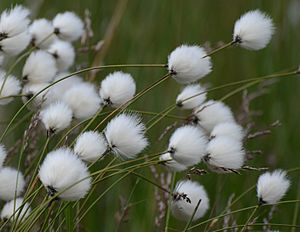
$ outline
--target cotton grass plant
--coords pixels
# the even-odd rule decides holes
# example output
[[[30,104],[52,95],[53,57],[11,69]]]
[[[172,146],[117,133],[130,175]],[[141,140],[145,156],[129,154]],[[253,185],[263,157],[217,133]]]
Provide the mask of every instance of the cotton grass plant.
[[[31,20],[29,10],[22,6],[13,6],[0,14],[0,51],[5,60],[14,60],[12,66],[7,67],[8,62],[1,63],[0,78],[0,105],[19,103],[19,108],[7,124],[0,138],[0,197],[2,204],[0,230],[23,231],[77,231],[84,226],[83,221],[88,213],[119,183],[126,178],[136,179],[155,187],[155,199],[162,207],[155,212],[161,215],[157,221],[162,220],[162,224],[157,223],[158,230],[172,231],[171,219],[182,221],[179,230],[187,231],[204,226],[209,230],[222,229],[222,225],[217,221],[230,215],[235,221],[234,214],[254,209],[246,221],[242,221],[241,230],[252,230],[251,226],[255,226],[255,215],[260,209],[269,205],[278,205],[298,202],[300,200],[281,201],[292,183],[287,176],[288,171],[277,170],[261,174],[257,182],[257,191],[258,203],[249,207],[213,214],[218,200],[212,198],[200,178],[214,182],[214,176],[226,176],[227,180],[237,178],[241,175],[255,175],[254,171],[260,172],[266,169],[250,165],[249,152],[247,145],[250,130],[239,122],[234,112],[225,102],[228,98],[268,79],[294,76],[300,73],[297,68],[289,72],[281,72],[265,76],[246,79],[214,87],[204,87],[203,79],[209,80],[209,74],[215,69],[212,56],[231,46],[236,45],[249,50],[258,50],[266,47],[275,31],[275,27],[270,16],[258,10],[250,11],[241,16],[234,25],[233,40],[229,43],[212,51],[208,52],[200,45],[181,44],[161,60],[167,60],[167,64],[133,64],[105,65],[76,69],[84,64],[75,63],[77,54],[76,42],[84,35],[86,27],[82,19],[73,12],[58,13],[53,19],[41,19]],[[143,101],[144,94],[151,96],[151,91],[167,81],[175,81],[182,87],[176,98],[161,112],[152,112],[135,109],[132,104],[137,101]],[[145,88],[140,89],[138,79],[129,72],[122,72],[122,68],[155,68],[164,70],[164,75]],[[24,127],[20,142],[12,148],[6,148],[7,136],[14,127]],[[212,99],[208,94],[231,86],[236,88],[219,99]],[[87,74],[91,71],[108,69],[112,72],[106,76],[98,72],[96,81],[91,81]],[[159,139],[163,146],[159,146],[149,135],[149,131],[155,129],[162,135]],[[236,198],[230,205],[229,209],[249,192],[254,192],[252,187]],[[20,115],[27,111],[31,119],[22,122]],[[100,196],[98,190],[106,180],[109,184]],[[172,125],[161,124],[166,117],[174,121]],[[172,181],[166,181],[158,177],[165,175],[172,176]],[[176,108],[186,110],[180,111],[182,116],[176,115]],[[150,168],[152,176],[144,174]],[[17,65],[22,65],[22,71],[16,69]],[[136,193],[133,188],[129,198]]]

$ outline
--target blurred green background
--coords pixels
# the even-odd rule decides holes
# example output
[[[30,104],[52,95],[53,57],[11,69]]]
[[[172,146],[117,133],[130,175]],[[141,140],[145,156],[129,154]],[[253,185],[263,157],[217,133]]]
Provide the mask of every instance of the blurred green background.
[[[104,59],[104,64],[149,63],[166,63],[168,55],[175,47],[183,43],[202,45],[208,41],[215,48],[220,41],[227,42],[231,40],[234,22],[240,15],[249,10],[259,9],[268,13],[274,20],[276,27],[276,33],[267,48],[256,52],[245,50],[237,47],[228,49],[212,57],[214,71],[202,81],[215,86],[252,77],[264,75],[291,68],[299,65],[300,43],[300,0],[250,0],[246,1],[228,0],[129,0],[123,16],[119,25],[116,30],[108,52]],[[271,135],[254,140],[247,145],[249,149],[262,150],[263,154],[250,163],[252,166],[289,169],[300,166],[299,142],[300,134],[299,124],[300,120],[300,81],[298,77],[278,81],[270,87],[270,92],[251,103],[251,109],[260,110],[264,113],[255,119],[257,129],[263,129],[278,119],[283,125],[274,129]],[[91,43],[96,43],[103,38],[118,0],[112,0],[26,0],[22,1],[0,0],[0,7],[1,11],[15,3],[22,4],[34,10],[34,14],[37,18],[44,17],[52,20],[56,13],[68,10],[73,11],[83,17],[85,8],[91,12],[93,30],[95,34]],[[82,231],[115,231],[115,212],[120,209],[119,195],[127,199],[135,182],[135,176],[123,181],[107,194],[105,198],[94,207],[87,216],[82,226]],[[209,174],[201,177],[194,177],[207,188],[212,206],[218,198],[217,212],[222,211],[231,193],[238,195],[254,184],[259,173],[255,172],[244,172],[241,176]],[[156,231],[154,224],[154,218],[157,214],[154,197],[154,187],[140,181],[133,195],[132,202],[140,202],[130,209],[128,221],[121,226],[121,231]],[[181,86],[172,80],[168,81],[137,102],[132,108],[137,109],[159,112],[174,102]],[[134,75],[139,90],[151,84],[165,73],[163,69],[151,68],[131,68],[126,70]],[[164,120],[148,133],[152,142],[156,145],[150,149],[158,151],[167,147],[167,138],[161,142],[156,142],[159,136],[167,125],[172,124],[171,120]],[[273,222],[292,224],[295,205],[282,205],[274,215]],[[286,198],[291,199],[299,198],[300,185],[299,172],[291,173],[292,187]],[[234,209],[250,206],[257,202],[254,191],[237,204]],[[239,109],[241,104],[241,93],[225,101],[236,113]],[[84,62],[85,66],[91,65],[93,58],[93,54],[78,54],[78,62]],[[232,87],[208,94],[210,98],[218,98],[231,91]],[[186,224],[171,218],[171,227],[181,230]],[[97,187],[98,195],[106,189],[109,183],[103,183]],[[244,223],[248,215],[244,213],[237,216],[238,223]],[[101,80],[109,71],[105,71],[97,73],[97,79]],[[3,115],[7,115],[12,106],[1,110]],[[174,114],[188,115],[188,112],[183,112],[176,110]],[[148,175],[150,170],[146,169],[142,173]],[[299,214],[296,222],[300,224]],[[290,231],[284,228],[280,231]],[[145,122],[150,118],[146,117]]]

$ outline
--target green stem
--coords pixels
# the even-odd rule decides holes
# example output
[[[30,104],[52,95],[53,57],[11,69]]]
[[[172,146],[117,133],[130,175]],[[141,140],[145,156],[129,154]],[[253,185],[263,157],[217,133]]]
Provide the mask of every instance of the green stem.
[[[170,195],[169,198],[168,202],[168,206],[166,216],[165,228],[164,231],[167,232],[168,232],[168,230],[170,219],[170,206],[172,199],[172,195]],[[176,172],[173,172],[172,174],[171,187],[172,192],[175,186],[176,176]]]

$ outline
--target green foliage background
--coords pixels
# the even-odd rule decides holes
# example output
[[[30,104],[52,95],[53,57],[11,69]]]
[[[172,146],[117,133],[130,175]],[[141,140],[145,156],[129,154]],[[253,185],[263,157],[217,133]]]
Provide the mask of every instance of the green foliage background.
[[[228,0],[129,0],[126,11],[117,30],[111,47],[105,59],[105,64],[148,63],[166,63],[168,53],[181,43],[196,44],[202,44],[209,40],[214,47],[220,41],[230,41],[234,22],[244,12],[254,9],[261,9],[271,15],[277,28],[276,33],[271,42],[266,48],[257,52],[248,51],[240,48],[230,48],[218,54],[213,57],[213,72],[203,81],[214,86],[272,73],[299,65],[300,43],[300,0],[250,0],[246,1]],[[300,99],[300,76],[279,81],[270,87],[270,92],[252,103],[252,109],[263,110],[263,115],[254,119],[257,123],[257,129],[264,128],[271,123],[278,120],[282,123],[281,127],[274,129],[270,136],[252,141],[249,145],[250,148],[264,150],[263,155],[256,158],[250,165],[288,169],[300,166],[299,145],[300,131],[299,127],[300,111],[299,103]],[[0,11],[15,3],[24,4],[31,7],[41,4],[36,16],[51,19],[57,13],[67,10],[74,11],[83,17],[84,9],[90,9],[92,16],[92,24],[95,35],[93,39],[95,43],[103,37],[117,1],[113,0],[32,0],[24,1],[0,0]],[[94,207],[87,216],[83,224],[83,231],[113,231],[115,227],[115,212],[120,208],[119,196],[128,197],[135,182],[136,177],[131,177],[124,180],[110,191],[103,200]],[[255,172],[244,172],[241,176],[210,174],[197,178],[206,188],[211,200],[211,206],[217,200],[217,213],[222,211],[231,193],[238,195],[254,184],[259,173]],[[131,209],[128,222],[122,226],[122,231],[155,231],[154,227],[155,207],[153,186],[141,181],[138,185],[131,202],[140,202]],[[159,112],[173,103],[181,87],[174,80],[169,80],[139,101],[131,108]],[[152,83],[163,75],[164,71],[160,69],[144,68],[124,69],[131,72],[137,81],[139,91]],[[295,204],[281,205],[272,222],[292,224],[292,219],[294,215]],[[159,151],[167,147],[167,140],[157,144],[157,139],[166,126],[173,122],[169,120],[163,120],[149,134],[151,141],[155,146],[154,150]],[[286,198],[293,199],[299,198],[300,187],[299,172],[291,173],[292,188]],[[237,204],[234,209],[250,206],[257,202],[254,191]],[[241,93],[225,101],[236,111],[240,108],[241,101]],[[113,180],[98,185],[94,199],[110,185]],[[90,65],[93,59],[93,55],[78,55],[78,60]],[[223,89],[209,95],[210,98],[219,98],[233,89]],[[17,110],[10,106],[1,111],[3,119]],[[171,218],[171,226],[179,230],[183,228],[185,224]],[[239,223],[244,223],[248,215],[244,213],[236,216]],[[6,139],[6,144],[12,144],[20,133]],[[100,81],[106,75],[108,71],[98,72],[97,79]],[[149,175],[149,169],[144,169],[141,173]],[[179,111],[174,111],[173,114],[184,114]],[[299,214],[296,222],[300,224]],[[290,231],[284,229],[280,231]]]

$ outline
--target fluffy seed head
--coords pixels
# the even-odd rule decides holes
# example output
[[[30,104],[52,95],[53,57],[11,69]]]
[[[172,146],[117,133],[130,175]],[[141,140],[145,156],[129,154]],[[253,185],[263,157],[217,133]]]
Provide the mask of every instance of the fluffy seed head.
[[[200,162],[202,158],[205,154],[207,143],[207,138],[205,134],[202,129],[194,126],[187,125],[179,128],[173,133],[169,141],[169,145],[168,150],[171,154],[175,161],[185,166],[191,166],[196,164]]]
[[[263,174],[258,178],[257,185],[257,196],[259,199],[259,203],[262,204],[266,203],[269,204],[275,204],[283,198],[289,188],[290,184],[290,182],[286,175],[287,174],[285,171],[281,170],[276,170],[272,172],[267,172]]]
[[[57,40],[51,44],[48,50],[49,53],[53,55],[53,56],[56,60],[57,67],[60,72],[65,71],[71,67],[74,63],[75,57],[75,51],[71,43],[64,41],[61,40]]]
[[[166,161],[162,164],[165,165],[169,170],[179,172],[186,170],[188,167],[182,164],[181,164],[172,158],[171,153],[169,152],[163,154],[159,157],[160,161]]]
[[[209,207],[209,199],[207,194],[203,186],[196,182],[188,180],[184,180],[177,183],[177,184],[173,193],[174,195],[173,199],[171,202],[171,211],[174,217],[180,220],[189,221],[192,216],[198,204],[199,200],[201,200],[198,208],[193,218],[193,221],[197,220],[202,217],[207,211]]]
[[[206,155],[203,159],[210,165],[215,167],[228,169],[232,169],[236,170],[241,168],[243,166],[245,158],[245,151],[243,150],[242,143],[229,137],[220,136],[213,139],[208,143],[207,150],[208,155]]]
[[[29,26],[30,21],[29,17],[30,13],[28,9],[20,5],[16,5],[15,7],[4,11],[1,15],[0,18],[0,40],[6,37],[9,38],[17,35],[27,30],[28,24]]]
[[[66,91],[63,97],[63,99],[71,108],[76,119],[85,119],[90,117],[94,115],[100,108],[100,98],[97,93],[95,88],[93,84],[87,83],[82,83],[72,87]]]
[[[36,83],[40,83],[51,82],[54,78],[56,74],[57,71],[55,59],[48,53],[42,50],[38,50],[40,51],[32,52],[30,55],[27,59],[23,68],[22,77],[23,75],[23,81],[25,82]]]
[[[61,39],[69,41],[74,41],[80,38],[82,35],[84,31],[84,25],[82,21],[75,13],[71,12],[63,12],[65,13],[61,13],[57,14],[53,20],[53,25],[55,29],[55,32]]]
[[[5,147],[3,146],[5,145],[0,144],[0,170],[2,168],[7,155],[7,152]]]
[[[244,137],[244,132],[242,127],[236,123],[234,122],[224,122],[226,123],[221,123],[216,125],[212,131],[210,135],[211,138],[219,137],[222,136],[229,137],[235,140],[242,142]]]
[[[45,19],[38,19],[34,21],[33,22],[29,28],[29,32],[31,35],[32,39],[32,43],[36,46],[42,49],[46,49],[53,43],[56,38],[56,37],[53,33],[54,29],[52,24],[49,20]]]
[[[205,88],[204,88],[198,84],[192,84],[194,85],[189,85],[184,88],[178,96],[177,95],[176,103],[179,108],[186,109],[193,109],[201,105],[206,99],[206,97]]]
[[[219,101],[217,101],[209,100],[194,110],[194,114],[197,118],[200,125],[202,127],[209,133],[211,133],[211,132],[216,125],[221,123],[228,122],[235,122],[234,117],[230,108],[223,103]]]
[[[234,27],[233,40],[240,44],[244,48],[251,50],[258,50],[264,48],[269,42],[271,38],[274,33],[275,28],[273,24],[272,20],[269,16],[262,12],[258,10],[253,10],[255,11],[250,11],[241,16],[239,20],[237,20]]]
[[[0,52],[1,52],[8,56],[15,56],[22,52],[29,44],[31,40],[31,38],[30,34],[26,31],[15,36],[0,40]]]
[[[109,74],[101,83],[101,85],[99,93],[104,105],[109,105],[115,108],[117,108],[131,99],[132,99],[136,91],[136,85],[134,80],[130,74],[119,71]]]
[[[8,75],[6,78],[6,74],[4,71],[0,70],[0,88],[3,86],[0,96],[0,98],[6,97],[19,94],[19,93],[21,89],[20,81],[15,77],[11,75]],[[5,105],[9,103],[14,99],[12,98],[6,98],[4,99],[0,99],[0,105]]]
[[[41,181],[47,190],[50,196],[52,196],[58,193],[60,199],[71,201],[80,199],[84,197],[90,189],[91,185],[91,180],[89,172],[87,167],[70,149],[64,148],[60,148],[53,151],[48,154],[42,164],[39,171],[39,177]]]
[[[44,125],[49,135],[55,133],[56,133],[65,129],[71,124],[72,118],[72,111],[71,109],[66,103],[62,102],[56,102],[51,104],[45,108],[40,112],[40,118]]]
[[[108,123],[106,128],[104,132],[110,148],[111,148],[114,153],[124,159],[132,159],[136,157],[138,153],[144,150],[148,143],[147,139],[145,137],[145,125],[141,122],[141,118],[135,115],[124,114],[120,114],[114,118]]]
[[[25,180],[21,172],[9,167],[4,167],[0,169],[0,199],[7,201],[15,198],[15,193],[17,197],[23,192],[25,185]]]
[[[10,221],[14,221],[16,218],[18,222],[23,220],[27,218],[30,214],[31,210],[30,205],[27,203],[26,202],[23,206],[23,198],[17,198],[14,200],[12,200],[6,203],[1,211],[1,219],[4,220],[10,219]]]
[[[77,139],[74,148],[74,153],[78,155],[80,159],[91,162],[93,162],[97,160],[102,157],[107,150],[108,146],[103,135],[97,132],[93,131],[89,131],[82,133]]]
[[[182,45],[173,51],[172,51],[168,58],[168,69],[173,78],[178,82],[182,84],[192,83],[200,79],[208,74],[212,71],[212,66],[210,57],[202,58],[207,54],[202,47],[196,46]]]

